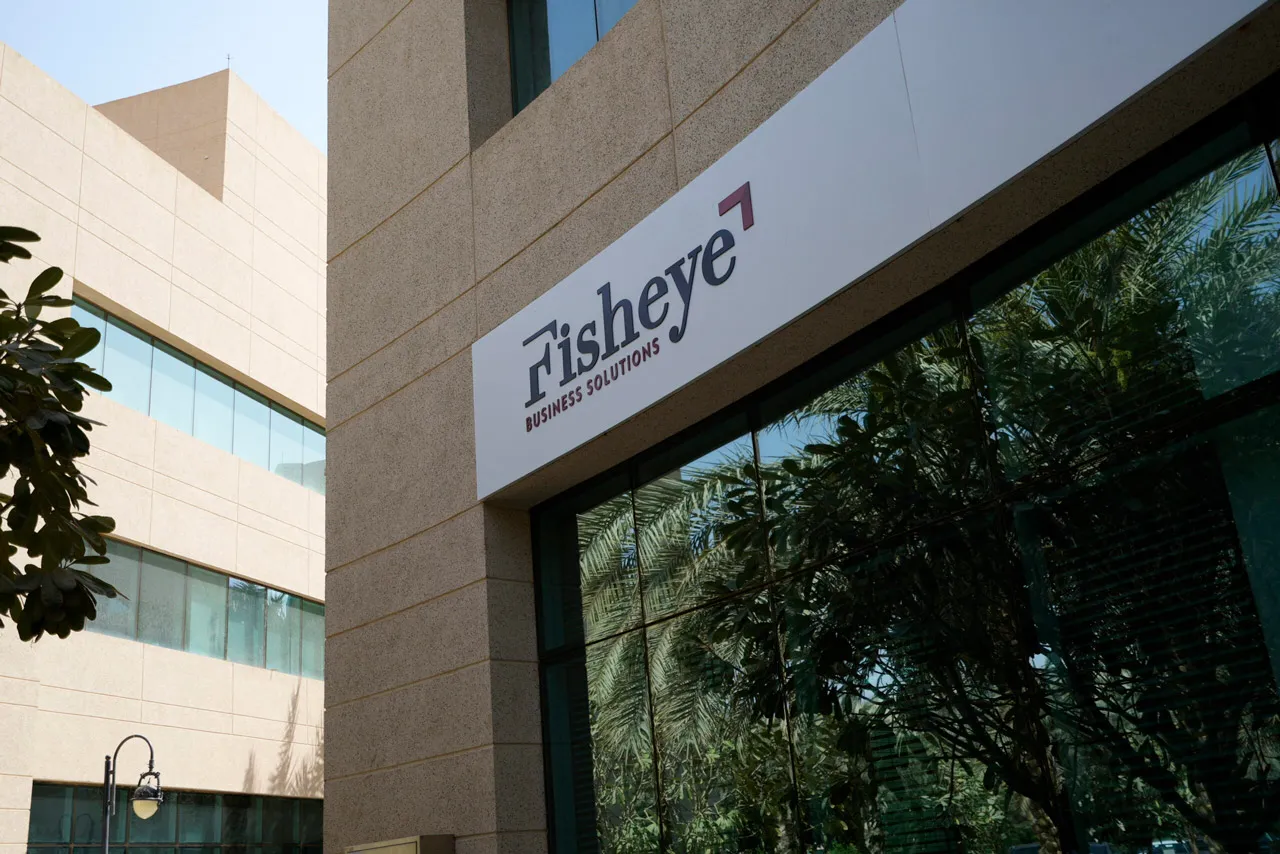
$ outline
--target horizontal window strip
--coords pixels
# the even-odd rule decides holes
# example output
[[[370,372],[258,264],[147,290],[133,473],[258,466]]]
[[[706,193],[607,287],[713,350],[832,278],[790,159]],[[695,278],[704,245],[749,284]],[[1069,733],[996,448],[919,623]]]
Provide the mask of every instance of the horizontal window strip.
[[[319,799],[165,790],[163,803],[152,818],[139,819],[129,807],[130,788],[120,785],[116,790],[116,813],[112,820],[111,841],[113,850],[162,847],[171,853],[175,848],[199,850],[211,854],[223,846],[229,850],[302,854],[321,854],[323,801]],[[103,787],[36,782],[32,785],[27,850],[47,852],[102,851],[103,836]]]
[[[324,428],[279,404],[269,400],[217,370],[189,356],[80,297],[75,297],[72,316],[83,326],[97,329],[103,336],[98,345],[82,359],[113,383],[107,397],[323,495],[325,490],[326,437]]]
[[[91,566],[94,575],[113,585],[122,595],[113,599],[99,598],[97,618],[86,626],[91,630],[156,645],[311,678],[323,679],[324,604],[232,576],[156,552],[114,540],[107,540],[107,564]]]

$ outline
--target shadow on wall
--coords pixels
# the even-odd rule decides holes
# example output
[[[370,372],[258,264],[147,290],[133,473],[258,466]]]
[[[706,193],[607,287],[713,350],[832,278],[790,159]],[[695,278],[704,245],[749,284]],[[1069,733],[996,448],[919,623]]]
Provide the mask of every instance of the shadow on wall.
[[[242,789],[247,792],[260,792],[267,795],[318,798],[323,796],[324,764],[324,741],[323,728],[317,728],[311,757],[296,760],[294,756],[295,740],[301,685],[293,693],[284,732],[278,750],[275,766],[267,780],[265,789],[259,789],[257,782],[257,751],[251,752],[246,769]]]

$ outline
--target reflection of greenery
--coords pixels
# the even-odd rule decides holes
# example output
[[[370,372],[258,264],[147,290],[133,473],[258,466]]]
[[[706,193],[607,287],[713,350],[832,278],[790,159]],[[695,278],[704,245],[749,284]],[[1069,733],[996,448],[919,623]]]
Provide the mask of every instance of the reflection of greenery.
[[[808,845],[834,852],[1002,851],[1036,841],[1044,852],[1083,850],[1090,841],[1129,851],[1161,838],[1206,839],[1212,851],[1249,852],[1272,826],[1280,785],[1280,707],[1266,643],[1279,631],[1254,602],[1280,557],[1264,506],[1275,501],[1275,482],[1246,496],[1244,474],[1280,470],[1279,418],[1232,421],[1277,399],[1271,376],[1280,366],[1280,209],[1260,152],[1251,153],[1194,182],[1057,263],[963,323],[946,326],[836,387],[773,429],[819,439],[762,468],[737,457],[655,482],[595,509],[580,520],[584,610],[591,638],[607,637],[650,620],[651,628],[589,647],[588,661],[601,850],[654,851],[659,830],[650,717],[654,721],[665,826],[676,851],[790,851]]]

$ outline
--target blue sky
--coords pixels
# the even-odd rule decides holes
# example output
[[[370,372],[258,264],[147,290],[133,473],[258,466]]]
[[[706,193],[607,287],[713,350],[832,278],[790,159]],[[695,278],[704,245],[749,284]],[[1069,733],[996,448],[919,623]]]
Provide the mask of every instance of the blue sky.
[[[226,67],[228,52],[232,57],[232,69],[321,150],[326,149],[327,0],[0,0],[0,37],[88,103],[96,104],[203,76]]]

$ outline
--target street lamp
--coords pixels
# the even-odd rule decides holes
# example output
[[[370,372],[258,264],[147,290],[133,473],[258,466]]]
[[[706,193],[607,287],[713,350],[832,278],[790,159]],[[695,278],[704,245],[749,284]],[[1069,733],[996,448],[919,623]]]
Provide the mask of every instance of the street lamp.
[[[155,814],[163,800],[159,773],[154,770],[154,750],[150,742],[143,735],[135,734],[124,738],[117,747],[114,756],[105,756],[104,767],[103,821],[103,854],[109,854],[111,820],[116,811],[115,799],[116,777],[116,765],[120,748],[131,739],[141,739],[146,743],[150,752],[147,771],[140,775],[138,784],[129,799],[135,815],[140,819],[149,819]]]

